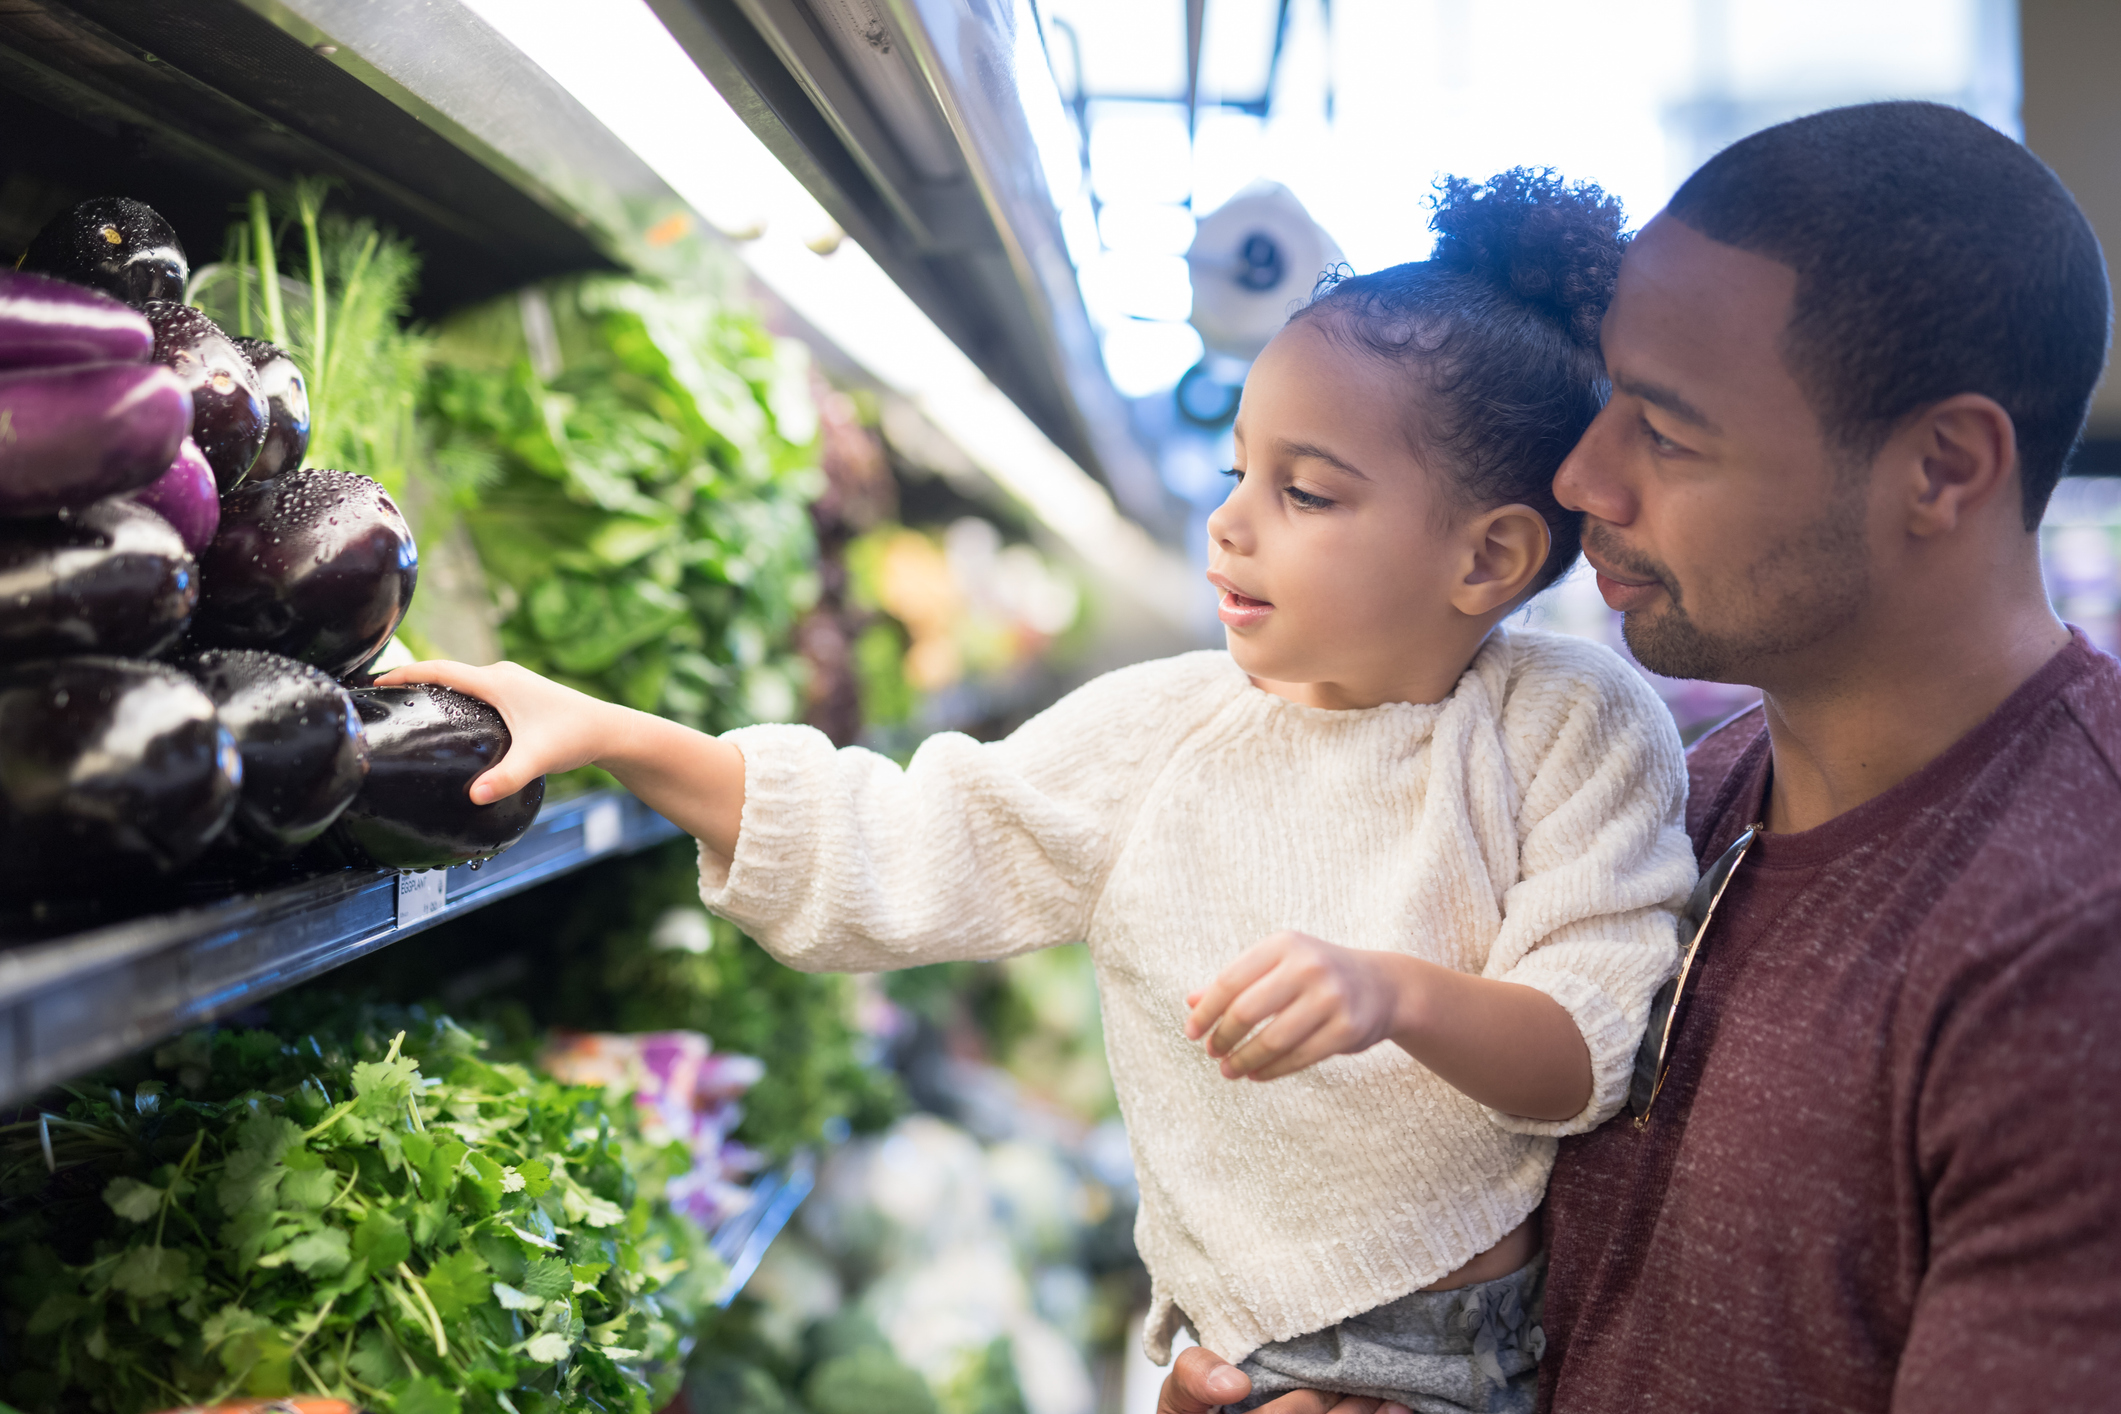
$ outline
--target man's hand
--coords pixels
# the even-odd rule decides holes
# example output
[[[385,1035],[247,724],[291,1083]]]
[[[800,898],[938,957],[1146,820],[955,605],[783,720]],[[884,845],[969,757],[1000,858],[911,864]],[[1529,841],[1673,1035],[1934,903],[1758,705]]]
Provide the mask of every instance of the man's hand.
[[[1250,1380],[1240,1371],[1199,1346],[1180,1352],[1158,1398],[1157,1414],[1212,1414],[1219,1407],[1244,1398],[1250,1391]],[[1305,1390],[1285,1395],[1262,1406],[1257,1414],[1411,1414],[1404,1406],[1374,1399]]]
[[[611,716],[620,709],[546,679],[512,662],[480,667],[440,660],[419,662],[391,670],[375,680],[383,688],[429,683],[448,687],[488,703],[500,713],[510,733],[510,746],[503,759],[478,777],[471,787],[471,800],[483,805],[513,794],[539,776],[571,770],[590,763],[610,742]]]
[[[1389,968],[1395,956],[1340,947],[1300,933],[1286,931],[1270,936],[1222,971],[1208,986],[1188,997],[1187,1038],[1205,1039],[1209,1055],[1222,1059],[1221,1074],[1230,1079],[1270,1080],[1298,1071],[1333,1055],[1357,1053],[1391,1037],[1400,981]]]

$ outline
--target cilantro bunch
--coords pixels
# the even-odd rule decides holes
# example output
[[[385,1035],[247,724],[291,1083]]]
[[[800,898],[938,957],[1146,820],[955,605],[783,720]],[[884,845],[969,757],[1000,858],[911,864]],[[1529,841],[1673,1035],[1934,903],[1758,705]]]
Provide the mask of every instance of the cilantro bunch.
[[[527,1414],[587,1408],[645,1414],[667,1399],[719,1273],[698,1229],[655,1201],[664,1179],[690,1165],[681,1145],[652,1150],[639,1139],[630,1102],[481,1059],[477,1039],[445,1020],[421,1024],[411,1048],[406,1035],[290,1040],[266,1032],[225,1033],[164,1051],[180,1078],[76,1097],[62,1116],[30,1116],[0,1129],[0,1391],[22,1410],[89,1409],[125,1414],[246,1394],[326,1393],[393,1414]]]

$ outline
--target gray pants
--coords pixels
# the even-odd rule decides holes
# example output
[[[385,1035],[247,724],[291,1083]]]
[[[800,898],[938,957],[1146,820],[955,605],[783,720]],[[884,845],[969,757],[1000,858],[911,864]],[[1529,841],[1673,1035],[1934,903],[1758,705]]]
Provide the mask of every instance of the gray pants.
[[[1323,1330],[1263,1346],[1238,1365],[1252,1380],[1252,1395],[1227,1409],[1245,1412],[1295,1390],[1314,1389],[1397,1401],[1420,1414],[1529,1414],[1536,1400],[1537,1365],[1546,1343],[1540,1324],[1547,1262],[1543,1253],[1516,1272],[1494,1280],[1445,1291],[1418,1291]]]

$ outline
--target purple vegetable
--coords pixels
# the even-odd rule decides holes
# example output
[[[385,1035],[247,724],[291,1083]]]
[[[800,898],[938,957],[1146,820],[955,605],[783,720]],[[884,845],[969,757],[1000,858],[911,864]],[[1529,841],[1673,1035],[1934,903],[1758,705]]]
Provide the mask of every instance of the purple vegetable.
[[[418,576],[417,550],[403,517],[380,486],[366,477],[333,470],[306,469],[242,487],[223,498],[221,530],[199,561],[204,592],[191,631],[195,647],[258,647],[306,662],[339,679],[370,661],[386,644],[409,606]]]
[[[43,516],[145,486],[173,462],[192,416],[191,399],[172,371],[150,364],[104,363],[0,373],[0,517]]]
[[[155,512],[124,498],[112,498],[64,515],[43,519],[0,522],[0,664],[56,655],[92,653],[145,657],[159,653],[177,641],[200,595],[195,565],[176,530]]]
[[[132,495],[131,499],[151,509],[170,522],[191,554],[198,555],[213,539],[220,521],[220,505],[218,488],[212,470],[193,441],[188,436],[182,441],[178,457],[160,477]]]
[[[484,860],[513,844],[534,823],[542,803],[546,781],[541,776],[515,794],[487,805],[473,805],[468,794],[472,782],[506,753],[511,738],[498,712],[482,701],[441,687],[422,685],[404,688],[361,688],[351,691],[369,742],[370,766],[366,783],[332,829],[332,839],[344,852],[382,867],[406,869],[438,868]]]
[[[196,858],[223,828],[237,805],[242,763],[206,692],[183,675],[164,665],[86,655],[0,668],[0,885],[15,899],[77,881],[107,890],[127,883],[126,870],[145,865],[165,873]]]
[[[38,367],[97,362],[145,362],[153,347],[153,331],[143,316],[107,294],[51,277],[0,268],[0,369]]]
[[[368,771],[368,746],[353,701],[345,690],[317,669],[275,654],[252,650],[208,650],[179,665],[206,689],[243,760],[243,782],[233,830],[243,843],[270,855],[290,855],[322,833],[356,796]]]
[[[257,372],[269,411],[269,426],[263,447],[250,472],[250,480],[263,481],[299,467],[309,445],[310,417],[305,380],[289,354],[264,339],[241,337],[233,341]]]
[[[172,367],[189,390],[193,401],[192,436],[209,462],[224,493],[240,485],[263,447],[270,414],[255,371],[231,339],[204,313],[187,305],[156,300],[141,306],[155,332],[154,361]]]
[[[189,275],[188,259],[174,231],[160,215],[143,203],[122,197],[94,197],[52,220],[32,239],[20,268],[46,274],[104,291],[136,306],[151,300],[180,300]]]

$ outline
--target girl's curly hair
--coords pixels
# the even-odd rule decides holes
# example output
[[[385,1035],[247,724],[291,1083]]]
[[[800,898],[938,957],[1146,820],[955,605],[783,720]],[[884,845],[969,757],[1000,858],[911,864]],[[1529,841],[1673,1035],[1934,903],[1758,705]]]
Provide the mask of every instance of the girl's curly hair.
[[[1621,204],[1593,184],[1567,184],[1551,169],[1515,168],[1480,184],[1452,175],[1438,180],[1431,224],[1438,237],[1430,258],[1357,277],[1341,266],[1321,277],[1310,301],[1290,320],[1314,322],[1326,336],[1415,371],[1422,395],[1407,417],[1410,441],[1451,478],[1462,499],[1479,510],[1519,502],[1538,510],[1548,523],[1552,548],[1532,589],[1542,590],[1568,570],[1580,548],[1580,518],[1553,498],[1552,478],[1605,402],[1608,388],[1597,336],[1626,245]]]

